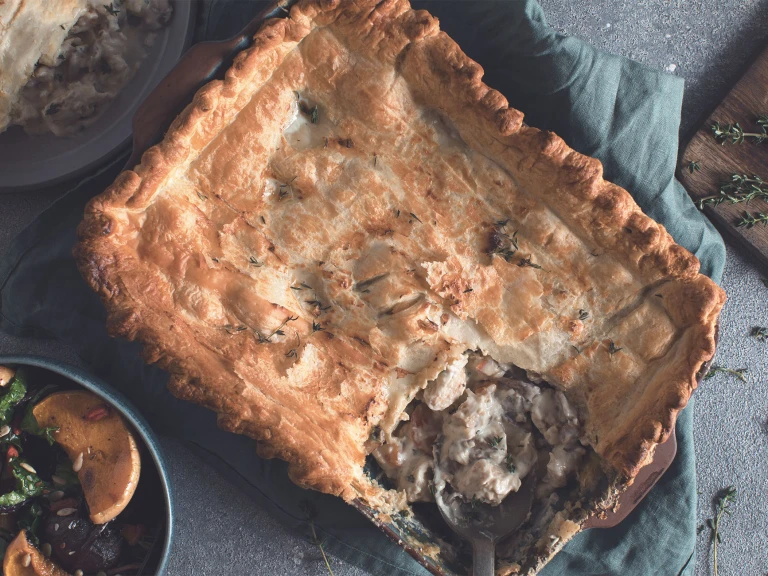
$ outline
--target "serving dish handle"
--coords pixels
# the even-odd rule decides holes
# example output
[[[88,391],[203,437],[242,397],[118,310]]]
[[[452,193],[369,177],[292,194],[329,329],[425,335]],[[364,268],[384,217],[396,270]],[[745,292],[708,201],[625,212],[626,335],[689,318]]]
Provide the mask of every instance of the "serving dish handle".
[[[249,46],[254,35],[265,19],[277,17],[285,17],[293,1],[281,4],[275,3],[251,20],[239,34],[227,40],[196,43],[188,50],[173,69],[157,86],[138,108],[133,120],[133,141],[132,152],[124,168],[131,169],[139,163],[142,155],[148,148],[160,141],[172,122],[190,102],[198,89],[227,70],[238,53]]]

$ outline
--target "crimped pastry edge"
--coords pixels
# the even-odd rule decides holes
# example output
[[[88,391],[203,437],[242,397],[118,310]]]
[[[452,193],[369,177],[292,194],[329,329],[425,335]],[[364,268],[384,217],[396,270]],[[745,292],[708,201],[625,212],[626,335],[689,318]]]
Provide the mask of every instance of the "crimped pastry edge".
[[[319,22],[326,25],[343,14],[377,12],[373,26],[384,26],[390,9],[402,22],[401,37],[391,41],[402,43],[411,54],[417,49],[424,62],[450,83],[450,89],[431,97],[430,104],[450,113],[457,110],[473,117],[488,135],[505,146],[519,147],[531,173],[554,175],[552,191],[562,201],[563,186],[568,186],[565,208],[588,204],[592,210],[584,224],[584,233],[605,250],[619,256],[633,273],[651,281],[660,278],[677,280],[687,295],[678,313],[688,337],[687,347],[674,376],[664,386],[665,394],[639,425],[634,425],[620,441],[600,452],[630,483],[641,467],[651,461],[656,446],[669,438],[679,411],[685,406],[697,384],[695,376],[703,364],[714,355],[716,321],[726,294],[709,279],[698,274],[699,260],[674,242],[664,228],[645,215],[625,190],[603,179],[601,162],[573,151],[558,135],[522,125],[523,114],[508,107],[506,98],[482,82],[482,68],[462,52],[456,43],[438,29],[436,20],[423,11],[398,12],[404,2],[364,0],[344,2],[337,0],[303,0],[291,8],[290,18],[268,20],[255,35],[253,45],[239,54],[223,80],[213,81],[201,88],[168,130],[163,141],[147,150],[135,170],[125,170],[107,190],[89,203],[78,231],[79,242],[74,250],[77,265],[89,285],[99,294],[109,314],[109,333],[144,343],[144,358],[171,373],[170,390],[178,397],[195,401],[217,412],[219,424],[223,429],[246,434],[258,440],[259,454],[288,460],[290,477],[297,483],[352,500],[366,490],[363,481],[351,488],[348,478],[318,477],[303,456],[268,439],[257,425],[247,425],[225,400],[208,393],[184,360],[166,355],[157,344],[158,334],[142,320],[129,295],[120,289],[120,279],[114,275],[111,265],[119,256],[107,240],[111,227],[109,210],[124,206],[136,211],[146,207],[172,168],[194,147],[194,139],[217,128],[219,116],[236,111],[238,98],[278,55],[291,49]],[[417,94],[420,87],[410,83]]]

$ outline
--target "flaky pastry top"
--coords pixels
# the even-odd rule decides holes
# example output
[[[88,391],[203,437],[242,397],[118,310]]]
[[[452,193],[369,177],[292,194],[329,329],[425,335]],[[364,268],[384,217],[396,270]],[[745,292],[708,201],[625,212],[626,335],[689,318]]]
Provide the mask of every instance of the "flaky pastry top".
[[[416,394],[457,356],[472,348],[518,366],[564,390],[581,411],[592,448],[629,482],[668,435],[696,385],[695,374],[714,353],[716,321],[725,298],[723,291],[699,272],[699,261],[642,212],[626,190],[604,180],[600,162],[573,151],[559,136],[523,125],[523,115],[482,81],[483,69],[463,53],[427,12],[412,10],[406,0],[300,0],[285,19],[268,19],[225,75],[201,88],[158,145],[88,205],[75,252],[80,271],[108,308],[111,333],[143,342],[145,358],[169,371],[174,394],[216,410],[221,427],[256,438],[261,455],[286,459],[294,482],[350,499],[374,500],[381,491],[362,472],[374,428],[391,434]]]

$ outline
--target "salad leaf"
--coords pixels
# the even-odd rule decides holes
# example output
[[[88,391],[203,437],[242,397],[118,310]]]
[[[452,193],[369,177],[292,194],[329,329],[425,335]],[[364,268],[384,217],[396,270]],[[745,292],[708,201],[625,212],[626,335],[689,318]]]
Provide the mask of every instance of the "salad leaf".
[[[35,501],[31,506],[25,508],[19,515],[17,522],[19,530],[27,530],[27,537],[35,546],[39,546],[38,533],[42,519],[42,506]]]
[[[21,430],[44,439],[48,441],[49,445],[53,446],[55,442],[54,433],[58,431],[60,427],[40,427],[33,413],[33,409],[37,403],[42,397],[46,396],[54,390],[57,386],[49,385],[36,392],[27,405],[22,419],[19,426]]]
[[[27,391],[26,379],[23,370],[19,370],[3,394],[0,398],[0,425],[10,425],[15,407],[24,399]]]
[[[14,458],[9,463],[11,467],[11,471],[16,480],[16,485],[15,489],[0,496],[0,507],[12,507],[23,503],[31,497],[41,495],[43,490],[46,486],[44,482],[40,479],[38,475],[22,468],[18,459]]]
[[[60,460],[57,464],[54,475],[64,480],[67,487],[71,485],[79,485],[79,479],[76,473],[72,469],[72,463],[67,457],[66,460]]]

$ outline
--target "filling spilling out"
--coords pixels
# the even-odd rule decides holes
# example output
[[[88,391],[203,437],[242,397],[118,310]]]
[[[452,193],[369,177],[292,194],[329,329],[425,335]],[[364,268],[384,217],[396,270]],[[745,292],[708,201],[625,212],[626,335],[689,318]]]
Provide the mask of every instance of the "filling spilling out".
[[[372,452],[383,474],[397,490],[402,491],[409,503],[434,502],[436,491],[469,504],[482,503],[492,506],[499,506],[508,495],[518,490],[528,474],[536,473],[534,505],[524,527],[506,548],[519,553],[535,541],[557,512],[575,503],[574,493],[583,496],[587,486],[594,486],[600,473],[596,455],[589,447],[577,409],[564,394],[538,377],[509,364],[502,364],[479,352],[468,351],[444,370],[419,393],[403,415],[404,420],[382,444]]]

